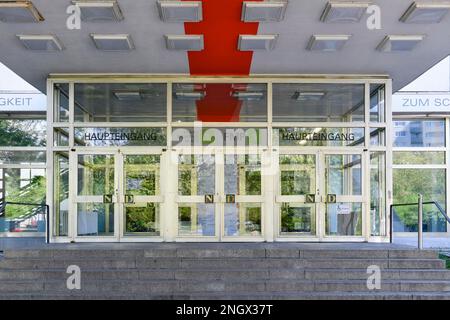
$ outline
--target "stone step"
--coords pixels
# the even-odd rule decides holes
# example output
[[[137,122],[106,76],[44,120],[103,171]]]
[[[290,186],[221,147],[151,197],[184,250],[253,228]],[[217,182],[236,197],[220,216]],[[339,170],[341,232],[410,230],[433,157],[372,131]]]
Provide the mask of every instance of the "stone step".
[[[159,295],[149,294],[104,294],[100,293],[82,294],[70,293],[72,294],[54,293],[48,293],[34,294],[30,293],[20,294],[11,293],[5,294],[0,293],[0,300],[30,300],[34,299],[47,300],[106,300],[110,299],[119,300],[216,300],[263,300],[267,301],[272,300],[389,300],[450,300],[450,293],[443,293],[417,292],[412,293],[400,292],[377,292],[373,293],[361,292],[319,292],[277,293],[253,293],[253,292],[233,294],[213,293],[201,293],[185,294],[163,294]]]
[[[382,269],[443,269],[445,266],[445,261],[438,259],[323,259],[298,259],[276,258],[190,258],[166,258],[92,259],[70,259],[65,260],[53,259],[32,259],[10,258],[0,261],[0,270],[15,269],[59,269],[66,268],[70,265],[76,265],[81,268],[92,269],[183,269],[228,268],[248,270],[249,269],[276,269],[280,268],[287,269],[300,269],[304,268],[323,269],[332,269],[365,268],[375,265]]]
[[[192,280],[188,281],[170,280],[116,280],[100,281],[82,281],[82,288],[77,294],[91,293],[100,294],[112,293],[117,294],[164,294],[173,294],[186,295],[203,292],[224,293],[232,294],[246,292],[262,293],[313,292],[376,292],[367,288],[366,280],[322,280],[318,281],[298,280],[283,280],[237,281],[204,281]],[[10,293],[51,293],[56,294],[67,293],[66,281],[59,280],[35,281],[22,281],[2,280],[0,284],[0,290],[1,294]],[[450,293],[450,281],[382,281],[381,290],[385,292],[425,292]]]
[[[123,280],[233,280],[264,280],[275,279],[298,280],[302,279],[309,280],[366,280],[368,276],[366,269],[327,269],[323,270],[311,269],[273,269],[275,270],[261,269],[244,270],[240,269],[208,269],[203,269],[192,270],[174,269],[150,270],[126,269],[105,270],[91,269],[82,269],[82,279],[89,280],[108,280],[112,279]],[[450,270],[441,269],[435,270],[391,269],[381,269],[381,275],[383,280],[450,280]],[[65,269],[15,269],[13,270],[0,270],[0,280],[48,280],[67,279],[68,275]]]
[[[5,251],[5,258],[64,259],[62,260],[77,258],[110,259],[114,258],[129,259],[146,257],[147,258],[307,258],[307,259],[336,258],[389,259],[387,258],[399,259],[434,259],[438,257],[438,253],[433,250],[324,250],[275,249],[208,249],[194,248],[196,249],[182,248],[174,249],[166,248],[168,249],[116,250],[94,250],[76,249],[56,250],[52,249],[30,250],[9,250]]]

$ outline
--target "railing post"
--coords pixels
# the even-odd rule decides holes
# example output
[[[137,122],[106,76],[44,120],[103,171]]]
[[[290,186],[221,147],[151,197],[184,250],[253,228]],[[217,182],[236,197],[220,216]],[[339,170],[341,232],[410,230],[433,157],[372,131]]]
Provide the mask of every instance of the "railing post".
[[[421,250],[423,249],[423,196],[422,194],[418,194],[418,249]]]

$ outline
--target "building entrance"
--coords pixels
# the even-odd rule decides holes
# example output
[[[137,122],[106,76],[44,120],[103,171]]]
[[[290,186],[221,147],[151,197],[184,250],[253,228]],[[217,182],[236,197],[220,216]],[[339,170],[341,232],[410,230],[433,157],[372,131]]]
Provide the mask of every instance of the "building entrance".
[[[390,89],[390,80],[383,77],[363,78],[303,77],[269,78],[265,77],[233,78],[195,78],[150,76],[117,78],[112,76],[55,76],[49,79],[50,94],[54,97],[49,110],[47,151],[49,178],[47,182],[47,198],[50,203],[51,242],[249,242],[300,241],[310,242],[347,241],[388,241],[390,224],[387,212],[392,199],[391,176],[388,165],[392,156],[388,140],[390,112],[387,95]]]

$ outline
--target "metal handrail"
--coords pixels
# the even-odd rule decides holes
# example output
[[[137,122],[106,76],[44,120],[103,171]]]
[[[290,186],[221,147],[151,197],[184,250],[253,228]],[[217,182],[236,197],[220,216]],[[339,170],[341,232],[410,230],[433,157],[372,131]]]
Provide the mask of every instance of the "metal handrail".
[[[440,214],[444,217],[446,221],[450,224],[450,218],[440,204],[436,201],[429,201],[423,202],[423,195],[418,194],[418,201],[419,202],[415,203],[392,204],[390,207],[390,218],[391,222],[390,227],[390,239],[392,244],[393,238],[393,223],[394,207],[411,206],[418,206],[418,248],[421,249],[423,248],[423,205],[429,204],[433,204],[437,207]]]
[[[49,243],[50,233],[50,228],[49,209],[49,205],[44,203],[37,204],[35,203],[12,202],[6,201],[1,201],[0,204],[0,217],[5,214],[6,209],[7,205],[31,206],[45,208],[46,228],[46,243]]]

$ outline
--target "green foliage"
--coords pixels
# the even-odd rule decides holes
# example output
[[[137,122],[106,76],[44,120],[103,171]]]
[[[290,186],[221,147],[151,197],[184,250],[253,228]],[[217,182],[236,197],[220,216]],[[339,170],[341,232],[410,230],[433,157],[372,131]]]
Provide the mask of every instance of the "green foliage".
[[[32,178],[29,184],[22,188],[14,189],[8,189],[8,195],[5,201],[24,203],[45,204],[46,188],[46,181],[45,177],[41,176],[36,176]],[[7,219],[14,219],[29,213],[29,212],[36,207],[30,206],[8,205],[6,208],[6,215]],[[16,175],[13,179],[19,179]]]
[[[424,195],[424,200],[427,201],[433,200],[438,202],[445,207],[445,170],[435,169],[395,169],[393,174],[394,188],[394,204],[413,203],[417,203],[419,193]],[[417,206],[396,207],[395,209],[397,214],[406,227],[417,231]],[[432,205],[424,205],[424,224],[430,223],[430,221],[438,216],[438,211],[436,207]]]
[[[45,146],[44,127],[43,129],[44,123],[42,120],[0,120],[0,146]]]
[[[155,220],[156,212],[156,206],[149,206],[147,207],[126,207],[126,231],[131,233],[136,232],[156,232],[155,226],[156,226]]]

